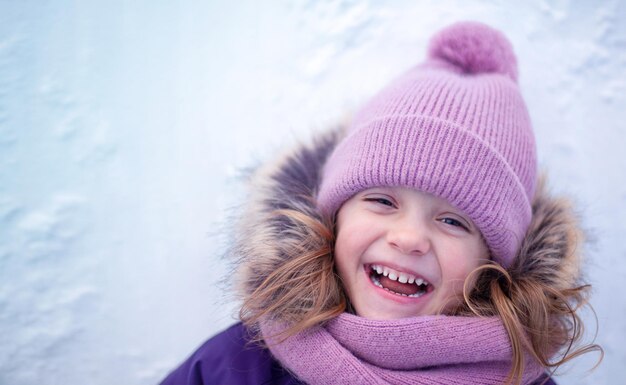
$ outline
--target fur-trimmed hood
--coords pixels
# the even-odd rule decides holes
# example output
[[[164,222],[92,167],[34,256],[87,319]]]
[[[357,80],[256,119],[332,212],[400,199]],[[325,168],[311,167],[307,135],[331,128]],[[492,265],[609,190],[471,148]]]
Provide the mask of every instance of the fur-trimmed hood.
[[[314,138],[309,144],[298,144],[289,152],[259,168],[250,175],[249,197],[240,219],[236,226],[236,232],[231,254],[236,258],[239,292],[244,298],[251,293],[290,257],[288,250],[293,250],[296,245],[309,244],[322,241],[309,238],[313,232],[305,225],[289,222],[273,214],[278,210],[291,210],[323,221],[315,206],[315,198],[320,181],[322,168],[327,158],[346,133],[342,125]],[[576,216],[567,199],[551,196],[542,179],[538,184],[532,206],[532,220],[514,263],[507,269],[513,279],[522,278],[539,280],[558,290],[573,287],[579,283],[580,247],[582,236]]]

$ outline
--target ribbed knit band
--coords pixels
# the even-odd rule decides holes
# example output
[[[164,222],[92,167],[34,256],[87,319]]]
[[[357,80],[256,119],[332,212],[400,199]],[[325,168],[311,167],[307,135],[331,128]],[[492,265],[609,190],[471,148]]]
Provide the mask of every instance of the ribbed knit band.
[[[414,67],[380,92],[356,114],[346,137],[333,152],[326,164],[318,197],[318,206],[325,213],[332,214],[348,199],[359,191],[376,186],[400,186],[413,188],[442,197],[467,214],[481,231],[496,261],[507,267],[512,261],[531,219],[531,199],[534,193],[536,174],[535,144],[528,114],[516,83],[517,70],[514,55],[507,40],[498,32],[484,25],[475,23],[461,23],[448,28],[433,38],[430,57],[424,64]],[[495,70],[500,72],[469,72]]]

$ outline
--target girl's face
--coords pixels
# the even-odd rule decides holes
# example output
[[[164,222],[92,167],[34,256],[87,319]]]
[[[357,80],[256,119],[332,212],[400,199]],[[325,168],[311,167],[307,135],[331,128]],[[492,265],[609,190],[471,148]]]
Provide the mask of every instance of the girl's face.
[[[337,215],[337,235],[335,247],[335,258],[337,269],[354,309],[359,316],[372,319],[393,319],[442,313],[461,301],[464,281],[471,271],[489,259],[488,250],[478,229],[466,215],[441,198],[412,189],[397,187],[378,187],[362,191],[344,203]]]

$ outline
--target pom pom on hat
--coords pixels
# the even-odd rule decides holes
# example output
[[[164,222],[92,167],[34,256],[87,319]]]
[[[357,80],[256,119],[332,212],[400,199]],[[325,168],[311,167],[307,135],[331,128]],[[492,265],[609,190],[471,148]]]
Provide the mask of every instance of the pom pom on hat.
[[[428,53],[431,59],[441,59],[456,66],[464,73],[474,74],[487,73],[500,73],[507,76],[517,83],[518,74],[516,58],[512,46],[505,36],[499,31],[479,22],[459,22],[442,30],[431,39]]]

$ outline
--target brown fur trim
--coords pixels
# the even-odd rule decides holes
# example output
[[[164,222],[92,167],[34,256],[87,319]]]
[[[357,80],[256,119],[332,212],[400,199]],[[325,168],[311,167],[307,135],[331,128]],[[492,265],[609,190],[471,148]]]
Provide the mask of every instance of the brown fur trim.
[[[324,163],[344,133],[343,127],[338,127],[313,140],[310,145],[300,145],[288,153],[282,155],[275,161],[257,170],[250,183],[250,199],[237,227],[235,244],[231,251],[238,265],[237,277],[238,291],[244,298],[257,288],[266,278],[289,258],[290,251],[296,250],[304,244],[308,244],[325,241],[314,237],[312,231],[299,224],[283,220],[284,216],[272,215],[279,210],[294,210],[309,217],[321,219],[316,207],[315,200],[322,170]]]
[[[580,248],[583,236],[576,217],[569,201],[562,197],[558,198],[551,196],[547,191],[545,177],[541,177],[538,184],[532,207],[533,216],[529,228],[520,248],[516,260],[509,270],[513,278],[524,277],[541,281],[556,289],[564,289],[574,287],[579,279],[581,259]]]

